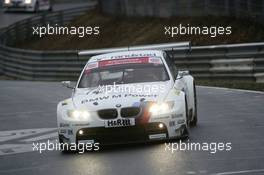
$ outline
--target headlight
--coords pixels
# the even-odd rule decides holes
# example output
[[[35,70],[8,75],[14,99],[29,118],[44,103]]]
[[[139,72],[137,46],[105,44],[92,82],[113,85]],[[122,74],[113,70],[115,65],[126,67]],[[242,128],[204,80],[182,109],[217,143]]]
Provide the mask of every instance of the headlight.
[[[10,0],[5,0],[4,2],[5,4],[9,4],[10,2]]]
[[[25,4],[31,4],[32,0],[25,0]]]
[[[152,104],[149,109],[149,112],[153,114],[153,115],[162,114],[167,112],[173,108],[174,104],[174,102],[172,101],[170,102],[165,102],[160,104],[156,103]]]
[[[86,121],[90,119],[90,113],[88,111],[84,110],[69,110],[67,113],[68,117],[78,121]]]

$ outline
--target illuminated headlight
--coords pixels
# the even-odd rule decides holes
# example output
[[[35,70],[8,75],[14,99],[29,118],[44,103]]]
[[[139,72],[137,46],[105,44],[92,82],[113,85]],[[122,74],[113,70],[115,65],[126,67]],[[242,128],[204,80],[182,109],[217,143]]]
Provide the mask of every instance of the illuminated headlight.
[[[6,4],[10,4],[10,0],[5,0],[4,3]]]
[[[165,102],[160,104],[156,103],[152,104],[149,109],[149,112],[153,115],[163,114],[166,113],[173,108],[174,104],[174,102],[172,101],[170,102]]]
[[[25,4],[31,4],[32,0],[25,0]]]
[[[86,121],[90,119],[90,113],[88,111],[84,110],[69,110],[67,113],[68,117],[78,121]]]

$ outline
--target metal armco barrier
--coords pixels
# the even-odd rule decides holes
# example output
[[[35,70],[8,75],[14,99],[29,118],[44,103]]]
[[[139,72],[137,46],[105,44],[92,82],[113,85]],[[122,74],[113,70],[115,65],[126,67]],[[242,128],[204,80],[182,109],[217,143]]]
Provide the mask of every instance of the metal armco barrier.
[[[48,24],[52,26],[56,25],[61,26],[63,26],[67,24],[77,17],[84,14],[89,10],[95,8],[96,4],[96,2],[93,3],[93,4],[75,8],[65,10],[57,11],[51,13],[47,13],[43,12],[43,13],[20,21],[13,24],[3,29],[1,29],[2,31],[0,34],[0,44],[8,46],[11,46],[17,43],[22,42],[29,39],[39,39],[39,35],[33,35],[33,28],[31,27],[36,27],[47,26]]]
[[[180,69],[189,69],[196,77],[201,78],[226,79],[235,80],[249,80],[259,82],[264,82],[264,43],[247,43],[245,44],[232,44],[226,45],[204,46],[192,47],[191,52],[185,55],[179,55],[178,53],[174,53],[175,62]]]
[[[167,52],[174,58],[176,64],[180,70],[188,69],[197,78],[201,79],[205,78],[239,80],[247,80],[259,82],[264,82],[264,43],[253,43],[251,44],[221,45],[217,46],[212,46],[192,47],[191,50],[184,47],[182,48],[176,48],[172,50],[171,47],[166,48]],[[86,54],[78,56],[78,51],[54,51],[50,52],[25,50],[10,48],[11,47],[0,46],[0,64],[5,75],[20,79],[31,80],[41,80],[45,81],[54,80],[76,80],[83,67],[90,57],[97,54],[100,54],[99,50],[95,50],[85,51]],[[108,49],[109,52],[117,50],[114,48],[112,49]],[[101,53],[105,53],[104,49]],[[146,47],[153,47],[151,46],[143,46]]]
[[[50,81],[69,80],[76,80],[82,69],[91,56],[103,53],[123,50],[129,48],[118,48],[83,51],[78,55],[79,52],[75,50],[69,51],[37,51],[17,49],[9,46],[15,43],[23,41],[31,37],[28,32],[32,26],[38,26],[49,23],[62,25],[69,22],[77,16],[83,14],[89,9],[94,8],[90,6],[81,8],[68,10],[35,16],[35,17],[20,21],[0,31],[0,74],[20,79],[27,80]],[[255,81],[258,82],[264,82],[264,43],[252,43],[240,44],[224,45],[189,47],[188,43],[172,43],[130,47],[130,50],[141,49],[159,49],[166,50],[172,57],[180,70],[189,70],[197,79],[218,79]]]

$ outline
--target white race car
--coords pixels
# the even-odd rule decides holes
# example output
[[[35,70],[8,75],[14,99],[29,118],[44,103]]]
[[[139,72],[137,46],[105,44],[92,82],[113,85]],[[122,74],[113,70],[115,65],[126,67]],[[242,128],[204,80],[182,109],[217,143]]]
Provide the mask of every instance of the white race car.
[[[137,142],[141,142],[172,139],[177,138],[188,137],[188,126],[195,126],[197,122],[196,88],[193,77],[186,71],[178,71],[173,61],[164,51],[150,50],[139,50],[137,51],[128,51],[105,54],[94,56],[88,61],[81,74],[76,86],[71,85],[71,81],[64,82],[64,85],[73,89],[72,97],[60,102],[57,107],[57,116],[59,139],[60,143],[74,144],[83,143],[99,143],[104,145]]]
[[[52,10],[52,5],[51,0],[3,0],[3,6],[6,12],[7,11],[23,11],[36,12],[44,10]]]

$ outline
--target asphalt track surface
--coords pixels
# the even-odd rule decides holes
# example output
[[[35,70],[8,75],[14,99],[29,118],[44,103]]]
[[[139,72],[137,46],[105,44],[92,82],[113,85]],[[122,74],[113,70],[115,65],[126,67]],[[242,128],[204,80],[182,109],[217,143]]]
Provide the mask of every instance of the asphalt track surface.
[[[264,174],[264,114],[264,94],[233,90],[202,87],[197,87],[198,103],[198,111],[199,119],[198,126],[190,130],[190,139],[185,141],[195,143],[232,142],[232,147],[231,151],[219,151],[214,154],[209,151],[177,151],[173,152],[166,150],[165,143],[123,145],[108,147],[95,152],[87,152],[83,154],[63,154],[58,151],[46,151],[40,154],[38,151],[32,151],[32,141],[44,141],[48,139],[56,139],[56,106],[59,101],[70,96],[71,90],[64,88],[58,82],[37,82],[15,81],[0,81],[0,175],[7,175],[11,174],[18,175],[32,175],[63,174],[68,175],[72,174],[81,175],[86,174],[101,175],[120,174],[118,175],[129,174],[133,175],[162,174],[215,174],[219,175],[240,174],[244,174],[257,175]],[[171,143],[179,143],[179,141],[175,140]]]
[[[32,16],[36,15],[36,13],[28,12],[7,12],[6,14],[2,8],[0,8],[0,29],[8,26],[14,23]],[[85,3],[79,3],[81,2],[75,3],[64,3],[54,4],[53,9],[53,11],[57,11],[71,8],[80,7],[84,5],[88,5],[91,3],[88,1]]]

